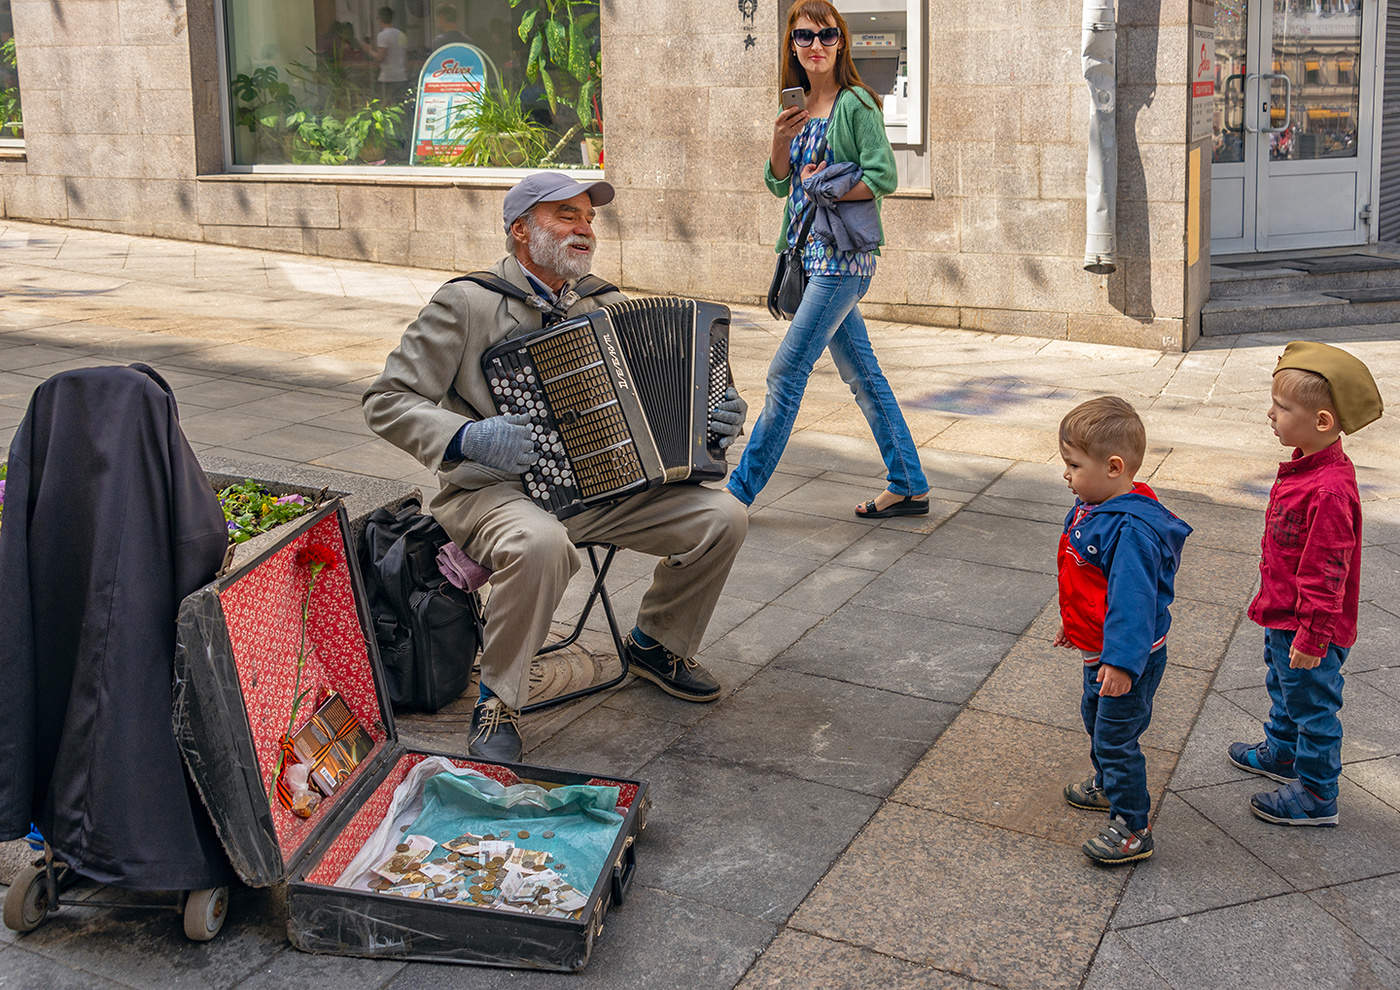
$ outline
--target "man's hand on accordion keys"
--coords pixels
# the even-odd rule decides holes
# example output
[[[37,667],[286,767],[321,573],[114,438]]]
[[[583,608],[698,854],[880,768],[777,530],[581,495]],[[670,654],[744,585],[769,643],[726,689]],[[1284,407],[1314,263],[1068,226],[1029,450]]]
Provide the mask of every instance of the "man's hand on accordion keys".
[[[534,463],[538,455],[535,446],[530,415],[521,413],[512,413],[485,419],[469,424],[461,444],[462,453],[466,458],[491,468],[512,473],[522,473]]]
[[[729,447],[737,436],[741,435],[748,407],[735,388],[731,385],[725,393],[724,398],[711,412],[708,425],[710,431],[719,437],[718,446],[722,449]]]

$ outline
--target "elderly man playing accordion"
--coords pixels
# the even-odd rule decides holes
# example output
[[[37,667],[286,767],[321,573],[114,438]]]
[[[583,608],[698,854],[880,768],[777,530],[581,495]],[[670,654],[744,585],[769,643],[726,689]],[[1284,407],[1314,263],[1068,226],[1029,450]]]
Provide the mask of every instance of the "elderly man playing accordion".
[[[594,254],[594,209],[613,200],[613,187],[602,181],[581,183],[559,172],[529,175],[506,194],[503,215],[509,253],[488,271],[521,291],[509,294],[471,281],[455,280],[441,287],[409,327],[362,401],[368,426],[437,472],[441,486],[428,509],[457,544],[491,571],[493,587],[481,661],[481,693],[472,716],[470,753],[481,758],[515,762],[523,749],[516,713],[527,702],[530,662],[547,638],[553,613],[580,561],[573,544],[590,541],[609,543],[661,557],[625,645],[631,670],[673,696],[698,703],[716,700],[720,683],[693,658],[748,527],[745,507],[724,492],[695,485],[664,485],[560,520],[527,498],[520,474],[535,461],[534,441],[525,416],[498,415],[480,362],[485,351],[502,340],[538,330],[547,320],[580,315],[626,297],[588,275]],[[747,406],[732,389],[711,415],[709,426],[726,447],[741,431]],[[603,284],[605,290],[592,295],[582,291]]]

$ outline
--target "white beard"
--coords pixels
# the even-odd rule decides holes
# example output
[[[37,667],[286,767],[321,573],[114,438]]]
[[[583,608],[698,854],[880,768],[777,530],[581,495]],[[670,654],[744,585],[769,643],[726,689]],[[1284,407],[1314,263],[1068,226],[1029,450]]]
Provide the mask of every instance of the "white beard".
[[[592,238],[576,235],[556,238],[531,218],[527,223],[528,233],[528,247],[531,259],[540,267],[549,269],[569,280],[583,276],[590,271],[595,242]],[[588,253],[582,254],[571,249],[576,245],[589,247]]]

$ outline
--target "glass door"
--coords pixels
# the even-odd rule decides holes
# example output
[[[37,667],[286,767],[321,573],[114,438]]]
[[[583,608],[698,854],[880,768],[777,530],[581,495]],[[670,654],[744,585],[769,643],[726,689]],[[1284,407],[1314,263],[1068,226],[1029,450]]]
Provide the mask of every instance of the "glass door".
[[[1221,254],[1360,244],[1368,240],[1369,228],[1362,215],[1369,199],[1372,131],[1372,76],[1364,67],[1375,65],[1375,0],[1223,0],[1217,6],[1217,57],[1220,63],[1212,178],[1212,254]]]

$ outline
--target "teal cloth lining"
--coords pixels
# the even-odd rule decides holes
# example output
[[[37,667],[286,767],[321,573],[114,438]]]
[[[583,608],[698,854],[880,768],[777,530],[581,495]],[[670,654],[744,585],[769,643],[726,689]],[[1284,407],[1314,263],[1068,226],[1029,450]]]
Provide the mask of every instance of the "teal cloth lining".
[[[521,848],[546,851],[555,858],[550,865],[583,894],[591,894],[619,832],[623,817],[615,811],[620,789],[613,786],[573,785],[547,789],[535,784],[503,785],[489,778],[438,773],[423,784],[423,810],[406,832],[430,837],[439,842],[430,859],[448,854],[442,844],[465,834],[492,834]],[[530,832],[527,840],[517,837],[521,830]],[[553,831],[553,837],[544,839],[543,831]]]

